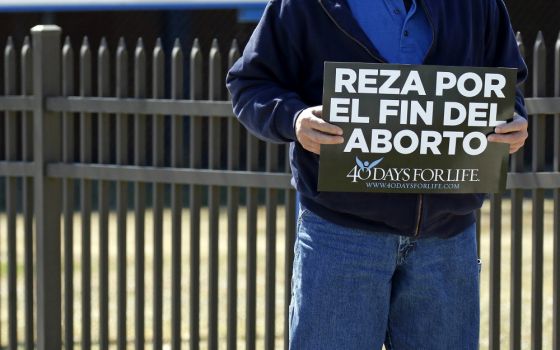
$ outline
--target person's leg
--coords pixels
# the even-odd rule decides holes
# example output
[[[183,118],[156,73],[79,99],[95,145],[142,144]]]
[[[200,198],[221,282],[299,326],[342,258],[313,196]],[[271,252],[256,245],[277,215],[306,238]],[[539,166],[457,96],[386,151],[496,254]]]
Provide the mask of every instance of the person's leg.
[[[463,232],[448,239],[428,238],[411,241],[407,256],[400,261],[394,274],[386,343],[387,350],[449,350],[471,350],[478,349],[480,316],[479,285],[479,262],[477,256],[475,226],[473,225]]]
[[[381,349],[385,337],[391,289],[391,277],[394,271],[398,236],[385,233],[378,234],[345,228],[328,222],[304,208],[299,217],[297,233],[292,281],[292,300],[290,306],[289,349],[294,350],[327,350],[331,349],[374,350]]]

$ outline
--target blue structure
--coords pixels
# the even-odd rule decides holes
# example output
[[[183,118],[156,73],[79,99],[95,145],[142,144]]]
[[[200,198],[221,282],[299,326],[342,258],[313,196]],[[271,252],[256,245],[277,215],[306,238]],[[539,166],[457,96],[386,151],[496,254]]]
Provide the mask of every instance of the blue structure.
[[[143,10],[168,11],[179,10],[207,10],[211,9],[220,10],[238,10],[238,22],[254,22],[258,21],[262,14],[267,1],[265,0],[235,0],[233,1],[221,0],[111,0],[13,0],[4,0],[0,2],[0,13],[5,12],[51,12],[74,11],[120,11]]]

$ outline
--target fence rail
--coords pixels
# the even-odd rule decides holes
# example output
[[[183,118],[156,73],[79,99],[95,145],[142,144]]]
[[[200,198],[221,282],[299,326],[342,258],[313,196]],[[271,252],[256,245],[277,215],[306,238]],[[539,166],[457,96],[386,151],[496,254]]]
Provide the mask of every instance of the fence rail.
[[[183,100],[177,101],[166,99],[146,99],[140,100],[129,98],[112,98],[92,97],[84,98],[75,96],[67,97],[46,97],[46,105],[48,110],[60,112],[118,113],[157,114],[185,114],[234,117],[230,102],[222,101],[203,101]],[[550,117],[560,109],[560,98],[551,97],[541,98],[535,98],[527,97],[525,101],[528,113],[543,117]],[[32,111],[31,104],[32,98],[24,96],[0,96],[0,103],[5,111]]]
[[[143,349],[149,343],[158,350],[167,342],[174,349],[198,349],[202,344],[210,349],[243,347],[273,349],[281,344],[286,348],[295,223],[296,194],[290,185],[288,145],[265,144],[243,130],[235,118],[223,84],[225,70],[241,55],[235,41],[224,58],[217,41],[212,42],[205,75],[204,54],[195,40],[187,60],[177,40],[168,58],[159,40],[149,55],[141,39],[131,52],[121,39],[112,60],[106,40],[101,42],[95,54],[86,38],[76,55],[68,38],[62,43],[60,27],[39,26],[32,29],[32,40],[26,38],[19,53],[10,38],[4,52],[4,96],[0,96],[0,110],[3,114],[4,141],[0,147],[0,177],[5,178],[5,196],[7,283],[7,325],[0,316],[0,347],[48,350],[74,347],[127,348]],[[532,190],[531,349],[543,349],[543,251],[545,196],[553,196],[553,349],[560,349],[560,100],[560,37],[555,46],[555,72],[547,73],[545,44],[540,34],[533,49],[532,96],[526,99],[532,129],[530,170],[525,165],[523,150],[512,157],[507,187],[511,208],[510,349],[521,349],[523,210],[524,190]],[[501,264],[504,196],[497,194],[490,197],[490,228],[489,349],[501,349]],[[555,77],[554,97],[546,96],[546,77]],[[23,244],[23,282],[18,271],[18,245]],[[553,149],[546,149],[547,129],[553,127]],[[478,221],[478,245],[480,251],[481,232],[487,229]],[[167,284],[170,288],[170,303],[164,302]],[[225,271],[221,269],[224,249],[227,253]],[[24,292],[23,313],[17,295]],[[201,315],[205,315],[205,328],[201,330]],[[133,276],[128,262],[133,255]],[[518,36],[519,47],[525,52],[522,39]],[[80,300],[74,300],[75,291],[80,290]],[[172,242],[167,252],[165,236]],[[132,284],[134,304],[129,303]],[[553,159],[552,168],[547,166],[546,159]],[[170,215],[170,225],[165,225],[165,216]],[[190,72],[188,82],[184,79],[186,70]]]

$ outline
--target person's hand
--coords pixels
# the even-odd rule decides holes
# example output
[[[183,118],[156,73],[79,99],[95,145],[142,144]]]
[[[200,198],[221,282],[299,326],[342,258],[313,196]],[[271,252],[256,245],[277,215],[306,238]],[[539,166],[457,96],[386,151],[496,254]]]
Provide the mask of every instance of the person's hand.
[[[520,149],[524,144],[528,136],[528,123],[526,119],[516,114],[515,113],[513,121],[503,124],[496,126],[495,133],[488,136],[488,141],[493,142],[500,142],[509,144],[510,148],[509,150],[510,154],[514,153]]]
[[[320,144],[340,144],[344,142],[344,140],[342,136],[343,132],[341,128],[335,125],[329,123],[321,119],[322,111],[322,105],[308,108],[301,112],[297,118],[295,126],[296,136],[298,141],[303,147],[305,149],[318,155],[320,154]]]

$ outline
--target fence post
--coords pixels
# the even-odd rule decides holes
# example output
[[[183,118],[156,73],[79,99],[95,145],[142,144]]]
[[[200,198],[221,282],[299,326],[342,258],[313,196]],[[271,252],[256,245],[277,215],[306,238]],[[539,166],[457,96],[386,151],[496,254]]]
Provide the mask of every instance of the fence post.
[[[59,96],[61,85],[60,68],[61,54],[60,45],[61,31],[60,27],[51,25],[39,25],[31,29],[33,41],[33,73],[34,81],[33,85],[34,101],[34,177],[35,199],[36,231],[37,298],[37,350],[44,350],[61,349],[61,290],[60,225],[61,203],[61,180],[46,177],[46,164],[59,161],[61,146],[60,118],[57,113],[45,111],[45,96]]]
[[[531,350],[542,350],[543,282],[543,267],[544,259],[543,255],[544,217],[544,189],[539,188],[532,190],[532,265],[531,320]],[[547,76],[546,63],[547,52],[545,43],[543,33],[539,32],[536,39],[533,50],[533,97],[546,97],[546,80]],[[532,126],[532,172],[543,172],[545,169],[545,149],[546,145],[545,141],[546,129],[544,115],[534,115]]]
[[[560,260],[560,188],[554,189],[554,207],[553,216],[554,220],[553,227],[554,237],[553,264],[554,268],[553,283],[553,349],[560,349]],[[553,170],[560,173],[560,113],[555,115],[553,140],[554,138],[554,153]],[[560,31],[554,49],[554,97],[560,97]]]
[[[510,269],[511,273],[510,284],[510,291],[511,295],[510,300],[510,350],[517,350],[521,349],[522,305],[522,275],[523,239],[523,207],[524,193],[523,189],[513,189],[511,192],[511,250]],[[518,173],[524,172],[524,148],[522,148],[511,156],[511,172]],[[516,37],[519,50],[525,60],[525,48],[522,37],[519,31]],[[525,83],[520,87],[525,95]]]

